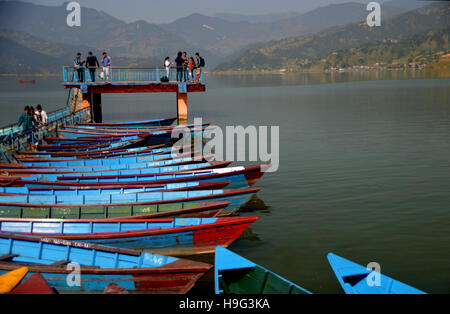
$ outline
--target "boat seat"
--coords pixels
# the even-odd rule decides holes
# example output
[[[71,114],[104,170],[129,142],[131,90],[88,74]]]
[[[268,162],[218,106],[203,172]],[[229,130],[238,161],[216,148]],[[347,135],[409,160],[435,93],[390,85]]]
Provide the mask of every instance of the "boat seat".
[[[20,256],[16,254],[4,254],[6,255],[1,255],[0,257],[0,261],[10,261],[14,258]]]
[[[58,261],[51,264],[49,265],[56,266],[64,266],[71,263],[71,261],[69,260],[60,260],[62,261]]]

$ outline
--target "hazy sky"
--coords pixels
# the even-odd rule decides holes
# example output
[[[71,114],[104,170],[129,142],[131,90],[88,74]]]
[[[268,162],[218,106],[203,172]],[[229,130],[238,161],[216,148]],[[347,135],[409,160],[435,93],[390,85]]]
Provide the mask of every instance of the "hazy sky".
[[[193,13],[199,13],[207,15],[212,15],[216,13],[238,13],[248,15],[256,15],[277,12],[289,12],[287,11],[303,12],[332,3],[355,2],[371,2],[360,0],[78,0],[81,6],[89,7],[104,11],[113,16],[129,22],[142,19],[152,23],[168,23],[178,18],[186,16]],[[68,0],[20,0],[22,1],[31,2],[44,5],[60,5]]]

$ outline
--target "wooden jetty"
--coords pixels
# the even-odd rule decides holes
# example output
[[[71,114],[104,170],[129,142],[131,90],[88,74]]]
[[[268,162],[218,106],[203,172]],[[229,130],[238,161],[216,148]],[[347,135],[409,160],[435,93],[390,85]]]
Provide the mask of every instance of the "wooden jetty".
[[[183,124],[187,122],[188,118],[188,93],[205,92],[206,90],[205,77],[203,72],[198,81],[186,82],[175,82],[176,69],[170,69],[169,82],[161,82],[161,78],[166,75],[165,69],[149,68],[114,67],[110,69],[110,77],[106,80],[101,78],[101,69],[97,70],[93,79],[88,69],[84,70],[84,81],[80,82],[78,78],[77,71],[74,67],[63,67],[63,83],[65,88],[74,90],[74,96],[81,105],[92,107],[93,122],[102,123],[102,94],[109,93],[176,93],[176,99],[178,123]]]

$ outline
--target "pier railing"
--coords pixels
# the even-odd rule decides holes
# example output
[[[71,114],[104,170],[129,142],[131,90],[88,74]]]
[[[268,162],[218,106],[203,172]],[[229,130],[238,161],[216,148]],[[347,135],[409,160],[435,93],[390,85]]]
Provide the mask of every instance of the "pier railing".
[[[179,77],[177,77],[178,71],[177,67],[171,67],[167,69],[163,67],[149,68],[117,67],[111,67],[107,70],[102,67],[96,68],[88,68],[84,67],[78,68],[71,66],[63,66],[63,79],[64,83],[79,82],[91,83],[95,81],[96,83],[131,82],[167,82],[163,79],[167,77],[171,83],[179,81]],[[205,83],[206,76],[205,73],[206,68],[196,68],[193,72],[189,69],[183,70],[181,80],[184,81],[196,83]]]
[[[0,129],[0,156],[4,159],[9,162],[9,158],[7,157],[7,153],[17,150],[25,150],[28,139],[31,139],[32,144],[41,143],[44,138],[52,134],[56,134],[58,128],[64,127],[67,125],[73,125],[79,122],[87,121],[90,114],[90,108],[85,108],[71,114],[70,112],[70,108],[65,108],[60,110],[54,111],[48,114],[49,120],[48,124],[40,126],[32,130],[24,132],[21,127],[16,124],[11,125]]]

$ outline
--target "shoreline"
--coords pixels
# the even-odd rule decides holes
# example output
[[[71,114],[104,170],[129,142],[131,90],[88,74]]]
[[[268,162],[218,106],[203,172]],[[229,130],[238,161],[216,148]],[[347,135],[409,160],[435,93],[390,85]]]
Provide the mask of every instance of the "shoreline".
[[[346,73],[364,73],[387,72],[401,72],[405,73],[412,72],[418,73],[431,72],[442,74],[447,74],[450,78],[450,74],[449,70],[437,69],[362,69],[360,70],[310,70],[288,71],[281,71],[277,70],[267,71],[235,71],[237,70],[229,71],[213,71],[206,73],[212,75],[253,75],[276,74],[282,75],[293,74],[313,74]]]
[[[58,73],[53,74],[47,73],[22,73],[18,74],[14,73],[0,73],[0,77],[20,77],[24,76],[35,77],[52,77],[61,76],[61,74],[56,74]]]

